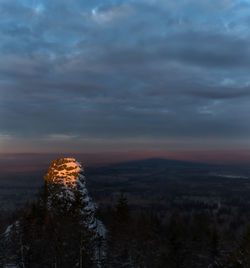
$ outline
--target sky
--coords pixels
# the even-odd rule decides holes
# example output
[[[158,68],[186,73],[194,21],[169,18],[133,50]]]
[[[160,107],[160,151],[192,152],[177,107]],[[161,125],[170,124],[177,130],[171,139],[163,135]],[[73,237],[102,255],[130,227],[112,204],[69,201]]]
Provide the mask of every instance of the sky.
[[[242,0],[108,0],[104,1],[56,0],[0,0],[0,155],[6,155],[63,154],[75,154],[100,155],[105,158],[105,154],[112,154],[113,160],[122,155],[137,157],[167,157],[181,159],[197,159],[241,161],[250,161],[250,78],[249,74],[250,62],[250,1]]]

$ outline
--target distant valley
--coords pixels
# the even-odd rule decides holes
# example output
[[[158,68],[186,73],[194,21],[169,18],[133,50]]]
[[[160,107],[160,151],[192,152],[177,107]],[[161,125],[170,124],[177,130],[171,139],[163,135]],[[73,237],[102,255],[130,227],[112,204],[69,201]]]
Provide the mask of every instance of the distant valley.
[[[244,166],[235,166],[217,165],[160,159],[147,159],[108,165],[100,167],[86,167],[85,170],[86,179],[90,192],[99,204],[112,204],[115,199],[121,192],[128,196],[130,204],[136,207],[137,206],[149,207],[157,204],[178,206],[184,199],[186,204],[200,203],[205,205],[212,206],[232,200],[239,203],[245,198],[244,205],[250,205],[250,201],[248,197],[250,193],[250,167]],[[10,210],[21,207],[27,202],[33,200],[43,182],[43,177],[46,172],[42,170],[37,172],[9,174],[1,174],[0,179],[0,202],[2,210]]]

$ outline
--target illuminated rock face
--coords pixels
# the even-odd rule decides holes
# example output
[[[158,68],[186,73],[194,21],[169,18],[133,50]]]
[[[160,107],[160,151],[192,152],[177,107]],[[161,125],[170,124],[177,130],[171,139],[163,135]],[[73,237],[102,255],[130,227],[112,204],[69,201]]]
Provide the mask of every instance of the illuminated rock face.
[[[73,158],[61,158],[53,161],[49,169],[48,173],[44,176],[47,186],[48,193],[47,206],[49,210],[74,216],[77,214],[81,225],[87,229],[91,234],[94,246],[94,258],[96,263],[100,263],[96,267],[102,267],[100,264],[102,259],[106,257],[105,243],[100,246],[100,241],[104,239],[106,235],[106,230],[102,222],[95,217],[96,205],[92,201],[88,193],[86,186],[84,173],[82,165]]]
[[[92,201],[89,195],[86,187],[85,178],[83,174],[83,169],[82,165],[73,158],[62,158],[54,161],[52,163],[47,174],[44,177],[47,184],[48,194],[48,200],[47,205],[49,210],[53,210],[62,213],[70,214],[74,215],[75,214],[79,215],[80,220],[82,217],[82,224],[86,226],[89,229],[97,229],[99,221],[95,218],[95,214],[96,206]]]
[[[47,174],[45,176],[45,180],[50,184],[63,184],[64,186],[74,188],[78,179],[83,176],[83,172],[82,165],[73,158],[63,158],[53,161],[52,163]]]
[[[39,207],[44,208],[42,215],[37,217],[37,211],[32,216],[32,221],[36,227],[30,229],[31,234],[24,236],[32,239],[38,236],[33,232],[39,230],[40,240],[42,240],[44,230],[58,230],[65,224],[67,228],[60,229],[67,232],[66,238],[74,239],[73,247],[69,250],[76,250],[77,253],[80,248],[80,257],[74,260],[76,265],[70,267],[82,267],[85,257],[84,252],[88,252],[89,256],[96,265],[97,268],[103,268],[102,262],[106,257],[106,244],[105,240],[106,234],[106,229],[100,220],[97,219],[95,214],[96,206],[92,201],[88,193],[85,182],[85,178],[82,165],[73,158],[63,158],[53,161],[47,173],[44,177],[46,184],[38,201]],[[0,242],[7,246],[11,243],[28,243],[20,246],[24,251],[32,249],[33,241],[30,245],[27,241],[23,242],[23,234],[29,232],[26,227],[28,227],[25,217],[25,222],[22,216],[19,220],[8,226],[4,234],[0,238]],[[17,254],[15,247],[13,252],[9,253],[8,259],[4,260],[10,267],[15,267],[8,261],[14,259],[16,264],[21,260]],[[68,241],[63,238],[59,237],[58,242],[62,243],[60,247],[67,247]],[[44,226],[41,225],[41,217],[46,218]],[[45,224],[49,218],[50,224]],[[24,266],[23,262],[19,262],[21,266]],[[54,260],[56,257],[52,259],[54,268]],[[76,235],[70,236],[71,232]],[[51,226],[52,220],[55,220]]]

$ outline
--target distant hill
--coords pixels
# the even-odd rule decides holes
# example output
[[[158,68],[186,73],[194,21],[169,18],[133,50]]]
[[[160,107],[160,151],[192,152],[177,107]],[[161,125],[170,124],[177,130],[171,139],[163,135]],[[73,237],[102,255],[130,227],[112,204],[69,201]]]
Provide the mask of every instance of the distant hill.
[[[116,167],[114,168],[123,167],[127,167],[125,166],[134,167],[148,167],[152,168],[169,167],[167,166],[175,167],[179,166],[186,167],[199,167],[204,166],[202,167],[216,166],[215,164],[211,164],[198,162],[185,161],[179,160],[174,160],[159,158],[150,158],[148,159],[138,160],[128,161],[124,162],[116,163],[109,165],[109,167]]]

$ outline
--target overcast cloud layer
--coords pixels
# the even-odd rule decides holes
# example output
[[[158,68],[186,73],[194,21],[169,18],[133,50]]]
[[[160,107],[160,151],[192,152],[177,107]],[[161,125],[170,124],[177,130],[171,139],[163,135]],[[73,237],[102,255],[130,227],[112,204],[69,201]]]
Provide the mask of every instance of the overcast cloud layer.
[[[41,1],[9,0],[1,0],[0,5],[0,124],[1,152],[55,151],[72,150],[85,151],[139,149],[216,149],[249,149],[250,123],[250,1],[216,0],[180,0],[94,1],[45,0]]]

